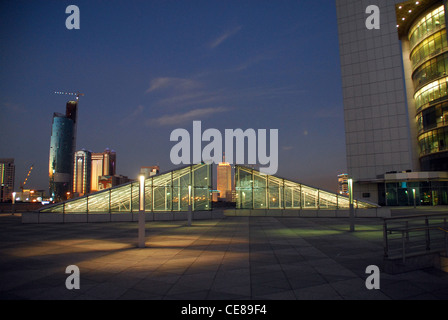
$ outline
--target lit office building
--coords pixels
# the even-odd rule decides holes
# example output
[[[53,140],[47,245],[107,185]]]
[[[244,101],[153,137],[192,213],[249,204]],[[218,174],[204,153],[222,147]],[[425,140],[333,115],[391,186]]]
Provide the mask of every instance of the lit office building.
[[[224,161],[224,162],[219,163],[217,166],[217,189],[219,192],[219,199],[221,200],[228,201],[232,201],[232,185],[231,168],[230,164]]]
[[[445,1],[435,0],[411,1],[378,1],[336,0],[337,9],[346,139],[348,175],[353,179],[355,197],[384,205],[413,205],[415,195],[417,205],[431,205],[448,204],[448,76],[448,44],[446,30]],[[365,11],[371,4],[378,8],[379,28],[368,28],[367,23],[372,16]]]
[[[339,194],[345,195],[349,195],[348,188],[348,174],[341,174],[337,176],[338,178],[338,188]]]
[[[73,188],[73,197],[81,196],[85,194],[90,193],[91,189],[91,152],[86,150],[76,151],[74,158]]]
[[[4,158],[0,160],[0,202],[12,201],[12,192],[14,192],[15,169],[14,160],[13,158]]]
[[[73,162],[76,145],[77,101],[69,101],[66,105],[66,114],[54,113],[52,125],[50,146],[49,163],[49,172],[50,196],[56,201],[66,200],[72,189]]]
[[[104,176],[114,176],[116,173],[116,152],[107,148],[104,152],[100,153],[92,153],[91,158],[91,191],[94,192],[100,190],[98,182],[99,177]]]

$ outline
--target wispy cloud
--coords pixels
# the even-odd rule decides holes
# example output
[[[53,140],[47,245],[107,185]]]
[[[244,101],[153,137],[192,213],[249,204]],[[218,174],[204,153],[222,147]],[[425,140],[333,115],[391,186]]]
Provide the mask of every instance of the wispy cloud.
[[[213,49],[219,46],[225,41],[229,38],[237,33],[241,30],[241,26],[238,26],[226,31],[222,34],[213,40],[208,44],[209,49]]]
[[[158,118],[152,119],[148,119],[145,124],[149,126],[153,125],[162,126],[177,125],[195,120],[200,120],[206,117],[208,117],[214,114],[230,111],[232,109],[225,107],[214,107],[216,108],[210,107],[212,108],[200,108],[191,110],[187,112],[167,115]]]
[[[182,107],[187,107],[193,105],[197,106],[219,101],[223,99],[223,96],[218,92],[199,91],[197,92],[191,92],[183,94],[174,95],[158,100],[157,105],[161,107],[176,106],[177,108]]]
[[[128,125],[137,120],[144,110],[144,106],[140,105],[139,105],[128,115],[122,119],[119,123],[122,126]]]
[[[325,108],[320,108],[314,113],[313,117],[318,119],[335,118],[340,118],[343,116],[342,107],[331,107],[333,108],[323,107]]]
[[[175,108],[177,109],[194,105],[196,108],[202,105],[219,100],[219,94],[216,92],[208,90],[204,84],[194,78],[159,77],[150,81],[150,85],[146,92],[152,98],[152,106],[160,108]]]
[[[270,60],[271,58],[271,56],[264,54],[260,54],[240,64],[235,67],[228,70],[228,71],[233,72],[237,72],[245,70],[263,61]]]
[[[9,102],[5,102],[1,104],[7,109],[13,112],[21,113],[25,113],[26,111],[24,107],[22,105],[14,103]]]
[[[200,88],[202,85],[197,81],[193,79],[180,78],[170,77],[160,77],[154,79],[150,81],[150,87],[146,91],[146,93],[149,93],[164,89],[167,89],[179,91],[186,91]]]
[[[251,87],[246,89],[242,89],[232,94],[228,94],[229,97],[237,98],[243,100],[243,99],[248,100],[252,100],[258,98],[270,99],[274,99],[279,97],[292,96],[296,96],[303,95],[307,91],[300,89],[295,85],[288,85],[290,86],[276,87],[265,86]]]

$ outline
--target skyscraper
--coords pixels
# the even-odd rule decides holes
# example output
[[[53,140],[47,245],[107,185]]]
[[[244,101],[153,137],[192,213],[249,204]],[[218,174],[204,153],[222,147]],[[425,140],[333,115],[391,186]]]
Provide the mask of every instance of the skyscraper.
[[[12,192],[14,192],[15,169],[14,160],[13,158],[4,158],[0,160],[0,202],[4,202],[12,200]]]
[[[232,201],[232,186],[231,167],[229,163],[225,162],[225,158],[222,162],[217,165],[217,189],[219,192],[219,199],[221,200],[228,201]]]
[[[72,189],[73,162],[76,145],[76,136],[77,114],[78,101],[68,101],[66,105],[66,114],[54,113],[52,125],[50,146],[49,163],[50,196],[56,201],[60,201],[65,200]]]
[[[448,204],[448,123],[445,119],[445,112],[448,116],[448,92],[447,87],[448,51],[445,20],[446,2],[439,0],[405,1],[394,0],[383,1],[336,0],[345,122],[348,175],[353,179],[355,198],[372,201],[384,205],[411,205],[414,192],[418,205]],[[378,28],[369,28],[368,24],[372,16],[379,23]],[[372,5],[378,9],[376,18],[368,13]]]
[[[160,170],[159,166],[146,166],[140,168],[140,175],[142,175],[146,178],[152,177],[153,176],[159,174]]]
[[[336,177],[338,177],[338,190],[339,194],[345,195],[349,195],[348,190],[348,174],[343,173],[345,174],[340,174]]]
[[[107,148],[104,152],[100,153],[92,153],[91,158],[91,191],[94,192],[100,190],[98,183],[98,178],[102,176],[114,176],[116,173],[116,152]]]
[[[73,192],[74,196],[81,196],[90,193],[91,189],[91,152],[86,150],[76,151],[74,158],[74,163],[73,186]]]

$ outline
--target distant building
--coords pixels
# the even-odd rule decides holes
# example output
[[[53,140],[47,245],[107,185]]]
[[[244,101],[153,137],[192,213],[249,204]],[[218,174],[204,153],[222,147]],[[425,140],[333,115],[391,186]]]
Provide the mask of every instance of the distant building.
[[[12,192],[14,192],[15,169],[14,160],[13,158],[4,158],[0,160],[0,202],[4,202],[12,200]]]
[[[45,194],[44,190],[43,190],[23,189],[22,191],[18,192],[16,192],[16,202],[40,202],[44,199],[45,195]]]
[[[232,185],[231,168],[230,164],[224,161],[220,163],[219,163],[217,167],[217,189],[219,193],[218,199],[222,201],[232,201]]]
[[[348,174],[341,174],[339,175],[338,176],[338,190],[339,194],[344,195],[348,195]]]
[[[114,187],[131,181],[128,177],[120,175],[116,175],[112,176],[102,176],[98,177],[98,191]]]
[[[99,190],[99,177],[104,176],[114,176],[116,173],[116,152],[107,148],[104,152],[100,153],[92,153],[91,158],[91,191],[95,192]]]
[[[66,199],[72,188],[73,159],[76,146],[77,102],[78,101],[68,101],[66,105],[66,114],[54,113],[53,117],[50,145],[49,164],[49,182],[50,196],[56,201],[61,201]]]
[[[150,166],[146,167],[141,167],[140,171],[140,175],[142,175],[146,177],[144,178],[148,178],[155,175],[159,174],[160,171],[159,166]]]
[[[78,196],[82,196],[91,192],[91,165],[92,164],[91,157],[91,152],[86,150],[76,151],[74,158],[73,188],[73,195],[74,197]]]

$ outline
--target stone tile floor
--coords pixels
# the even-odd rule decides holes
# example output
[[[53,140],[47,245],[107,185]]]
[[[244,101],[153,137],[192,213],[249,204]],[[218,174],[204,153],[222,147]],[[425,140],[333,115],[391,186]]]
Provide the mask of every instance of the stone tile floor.
[[[350,232],[348,219],[337,218],[228,217],[220,220],[194,221],[190,227],[181,221],[146,222],[146,248],[137,248],[137,223],[39,224],[21,224],[20,215],[0,214],[0,300],[7,300],[180,300],[448,300],[448,273],[432,268],[397,274],[380,273],[380,289],[367,290],[365,283],[368,276],[364,270],[370,265],[383,266],[382,232],[380,219],[356,219],[356,232]],[[80,289],[67,290],[65,283],[68,276],[65,272],[67,265],[77,265],[80,271]]]

